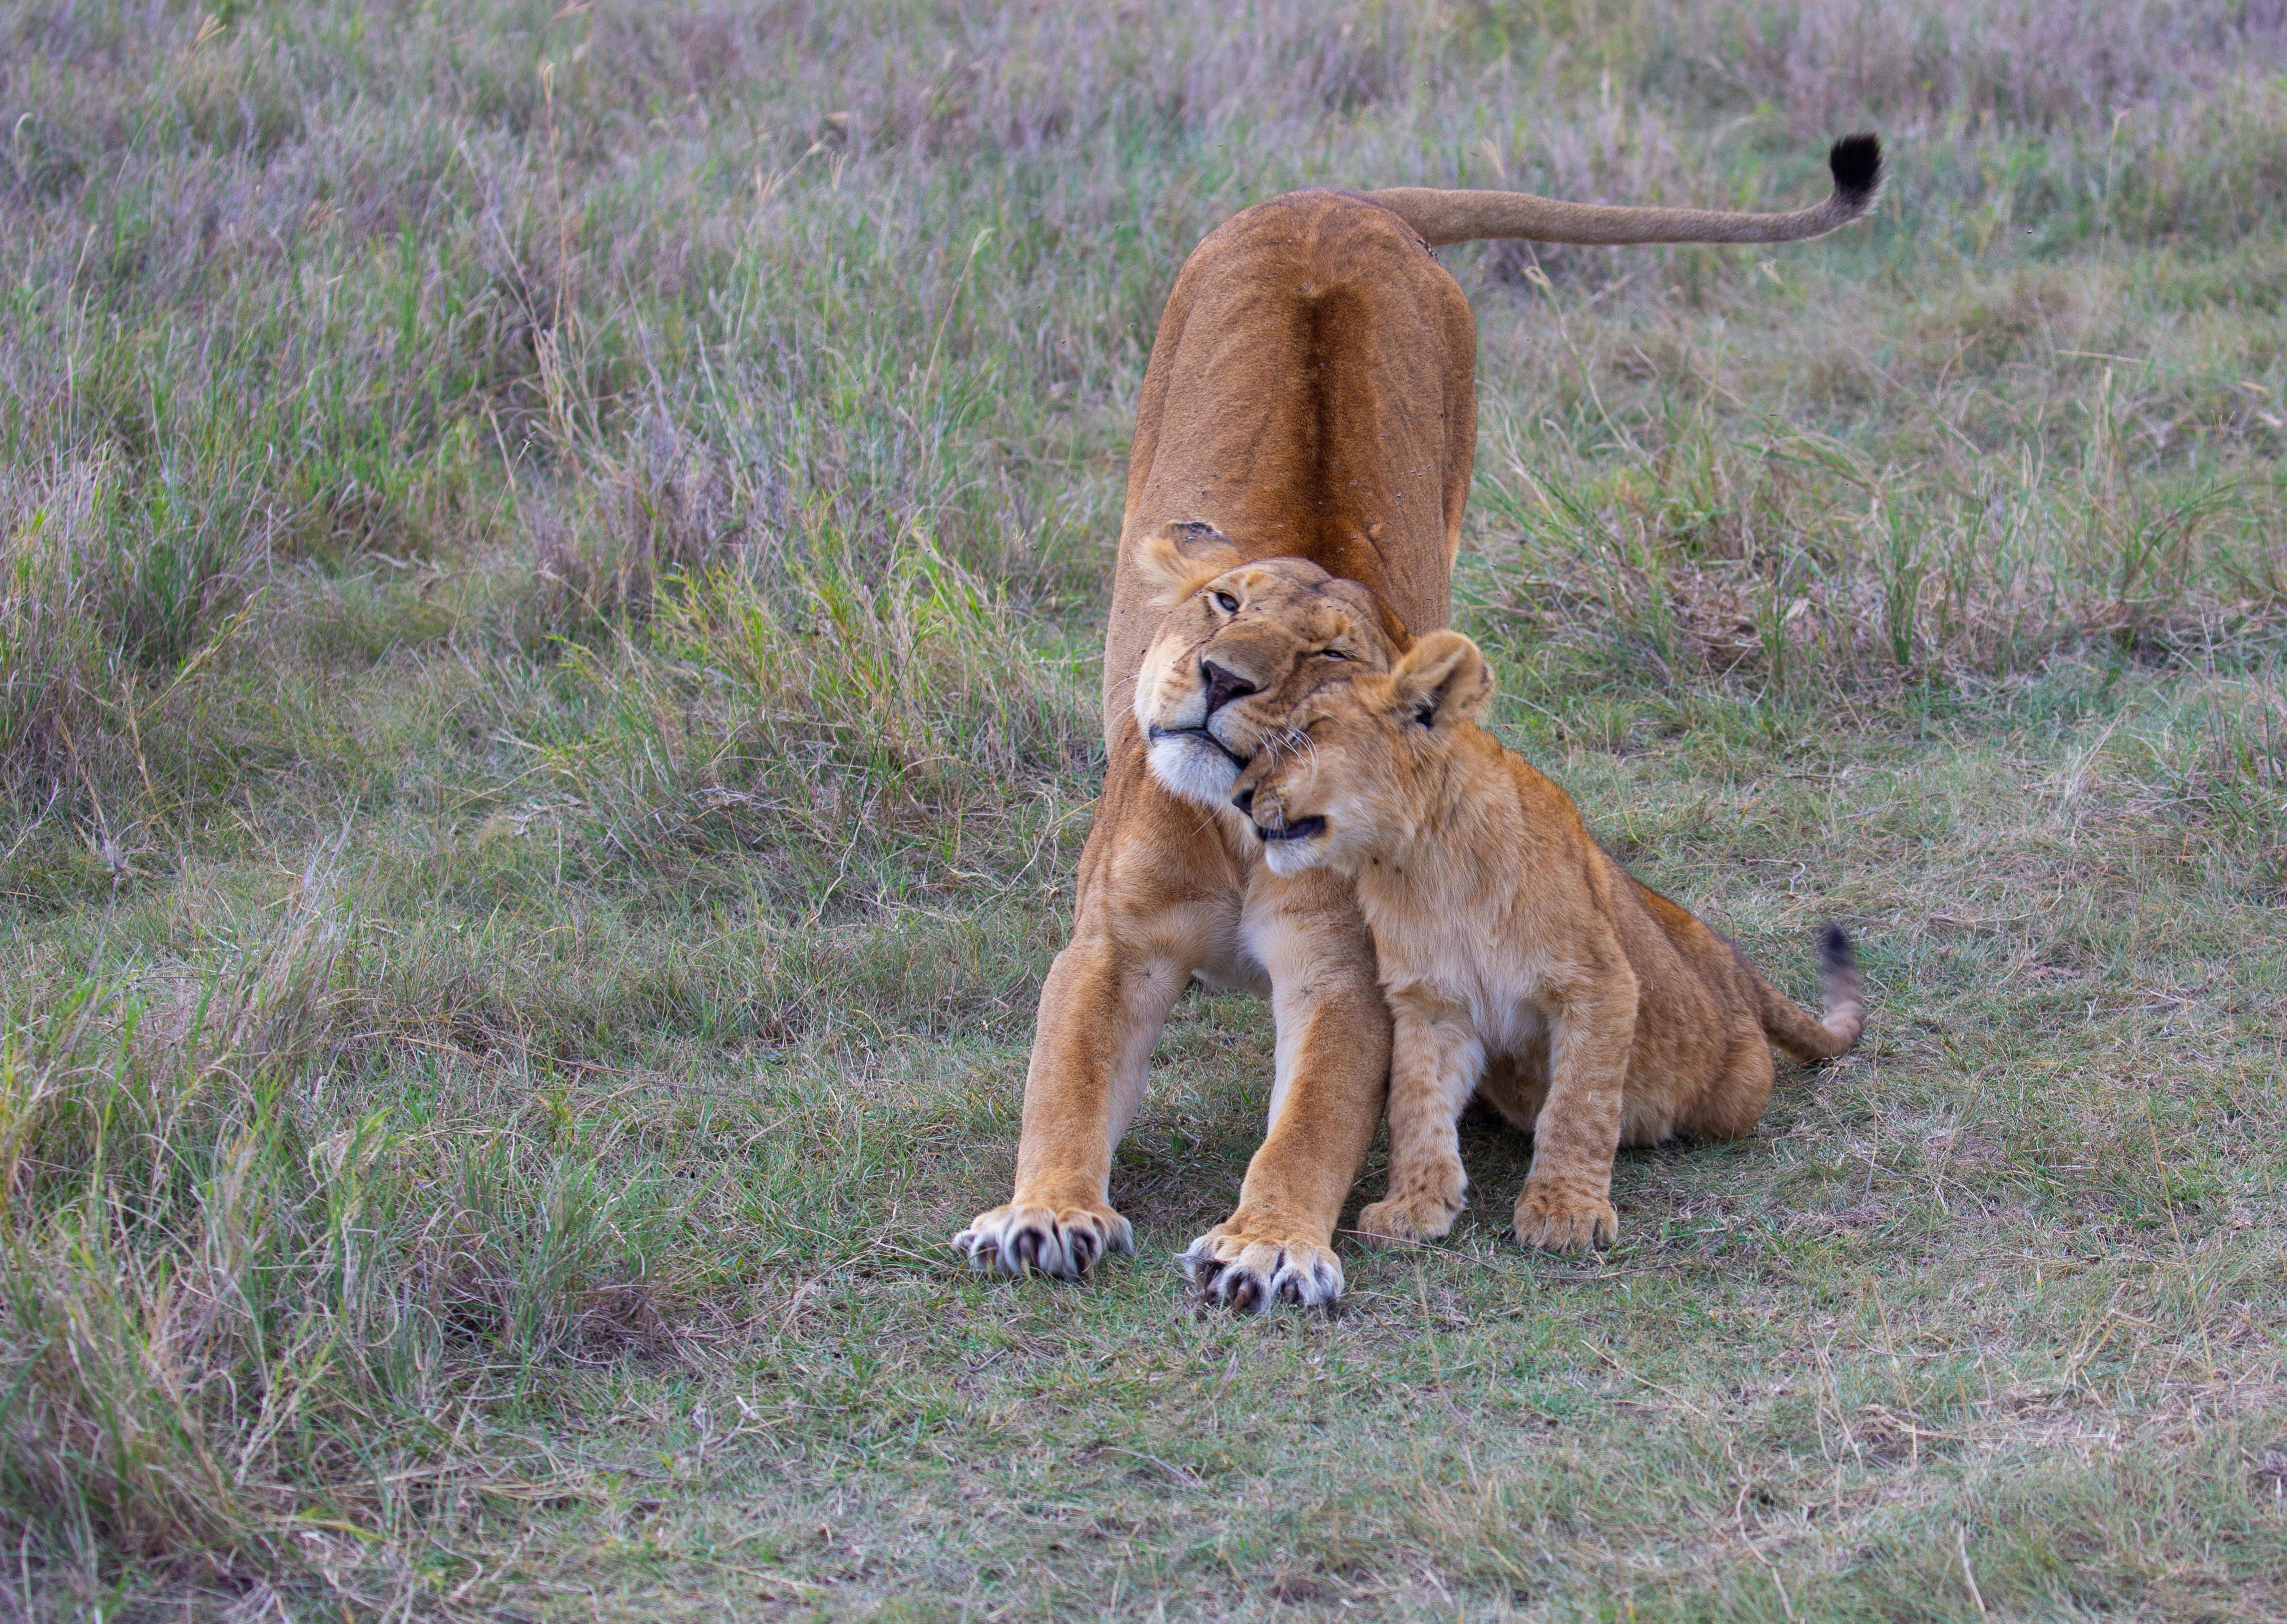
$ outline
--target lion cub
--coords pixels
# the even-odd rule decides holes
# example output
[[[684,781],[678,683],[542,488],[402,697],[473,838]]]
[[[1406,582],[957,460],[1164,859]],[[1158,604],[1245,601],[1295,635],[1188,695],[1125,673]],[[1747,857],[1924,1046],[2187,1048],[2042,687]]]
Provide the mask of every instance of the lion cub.
[[[1772,1042],[1806,1060],[1837,1057],[1855,1044],[1864,1022],[1861,985],[1848,938],[1830,924],[1824,936],[1824,1020],[1774,990],[1734,947],[1681,907],[1636,883],[1594,843],[1569,796],[1476,724],[1494,685],[1480,650],[1457,632],[1427,634],[1385,674],[1365,672],[1320,689],[1294,709],[1282,742],[1262,748],[1233,783],[1232,803],[1255,824],[1270,867],[1286,875],[1322,865],[1353,877],[1396,1026],[1388,1114],[1391,1160],[1388,1194],[1359,1217],[1366,1233],[1406,1241],[1444,1237],[1460,1212],[1466,1184],[1455,1129],[1459,1113],[1479,1087],[1510,1121],[1534,1133],[1535,1158],[1514,1215],[1520,1241],[1562,1250],[1612,1243],[1619,1224],[1609,1193],[1615,1148],[1682,1135],[1729,1139],[1755,1127],[1773,1084]]]

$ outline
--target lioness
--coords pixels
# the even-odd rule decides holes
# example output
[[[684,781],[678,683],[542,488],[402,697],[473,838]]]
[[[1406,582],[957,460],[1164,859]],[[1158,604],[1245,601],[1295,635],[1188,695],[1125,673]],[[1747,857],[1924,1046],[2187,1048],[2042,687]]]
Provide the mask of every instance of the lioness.
[[[1822,1020],[1771,987],[1734,946],[1682,907],[1637,883],[1592,840],[1565,792],[1476,725],[1494,680],[1476,646],[1455,631],[1434,631],[1414,644],[1389,669],[1314,685],[1234,780],[1231,804],[1253,820],[1272,871],[1291,877],[1331,870],[1353,880],[1396,1025],[1389,1108],[1389,1191],[1359,1216],[1368,1235],[1414,1242],[1444,1237],[1460,1210],[1466,1183],[1454,1125],[1483,1078],[1491,1104],[1534,1137],[1535,1158],[1514,1213],[1519,1240],[1559,1250],[1611,1244],[1619,1227],[1609,1192],[1616,1146],[1657,1143],[1674,1135],[1730,1139],[1753,1130],[1773,1087],[1772,1042],[1807,1061],[1843,1054],[1860,1036],[1864,1006],[1853,952],[1842,931],[1830,923],[1822,942],[1827,1015]],[[1510,1068],[1488,1073],[1489,1057],[1511,1060]]]
[[[1027,1077],[1013,1195],[954,1238],[977,1267],[1078,1279],[1106,1249],[1131,1249],[1131,1226],[1109,1201],[1112,1153],[1141,1100],[1148,1059],[1172,1003],[1192,977],[1268,989],[1274,1000],[1278,1059],[1270,1132],[1248,1168],[1236,1211],[1184,1254],[1202,1292],[1232,1306],[1331,1303],[1343,1285],[1332,1229],[1381,1114],[1390,1033],[1366,931],[1347,885],[1333,874],[1276,875],[1224,802],[1246,748],[1247,695],[1272,691],[1333,646],[1281,618],[1293,609],[1341,614],[1361,654],[1373,628],[1387,646],[1444,623],[1474,448],[1474,321],[1461,289],[1428,252],[1432,244],[1500,236],[1585,243],[1793,241],[1820,235],[1864,215],[1879,185],[1879,144],[1864,135],[1835,144],[1832,196],[1810,209],[1773,215],[1579,205],[1523,194],[1425,189],[1294,193],[1244,210],[1207,236],[1186,261],[1166,306],[1142,386],[1103,670],[1105,781],[1077,877],[1074,935],[1045,980]],[[1241,654],[1171,663],[1147,695],[1134,681],[1169,600],[1168,557],[1154,537],[1202,565],[1286,558],[1308,561],[1325,578],[1266,577]],[[1179,736],[1151,745],[1153,725]]]

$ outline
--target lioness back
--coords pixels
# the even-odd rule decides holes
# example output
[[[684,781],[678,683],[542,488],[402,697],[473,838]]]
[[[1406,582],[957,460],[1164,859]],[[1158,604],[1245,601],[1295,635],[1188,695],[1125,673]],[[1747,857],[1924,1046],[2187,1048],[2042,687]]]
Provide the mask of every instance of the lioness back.
[[[1105,651],[1104,707],[1108,743],[1126,722],[1132,676],[1170,599],[1144,551],[1167,527],[1197,524],[1215,531],[1238,562],[1284,557],[1307,560],[1334,578],[1356,582],[1413,631],[1443,626],[1475,452],[1474,318],[1464,293],[1413,228],[1391,210],[1344,193],[1313,191],[1286,194],[1242,211],[1208,234],[1186,261],[1164,310],[1140,400]]]

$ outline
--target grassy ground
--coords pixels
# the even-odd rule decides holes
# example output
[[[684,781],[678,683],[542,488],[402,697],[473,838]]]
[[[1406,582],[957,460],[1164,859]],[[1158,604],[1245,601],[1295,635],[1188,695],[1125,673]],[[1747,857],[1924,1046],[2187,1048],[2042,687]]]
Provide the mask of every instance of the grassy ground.
[[[0,1612],[28,1617],[1370,1617],[1695,1620],[2287,1616],[2287,1002],[2286,83],[2276,3],[2161,0],[2089,18],[2061,0],[1087,6],[138,5],[0,6]],[[1460,618],[1497,656],[1508,737],[1570,787],[1617,850],[1808,992],[1814,922],[1852,925],[1874,994],[1869,1042],[1844,1064],[1785,1079],[1756,1138],[1622,1158],[1623,1244],[1594,1263],[1522,1255],[1500,1232],[1526,1151],[1489,1127],[1468,1137],[1476,1203],[1447,1246],[1352,1255],[1339,1319],[1190,1318],[1172,1256],[1231,1204],[1269,1091],[1268,1011],[1237,996],[1186,1002],[1113,1176],[1142,1249],[1077,1289],[961,1275],[943,1240],[1008,1188],[1032,1010],[1094,794],[1094,654],[1134,399],[1159,305],[1190,244],[1233,209],[1296,184],[1500,183],[1612,200],[1784,203],[1817,195],[1827,137],[1883,130],[1896,179],[1872,226],[1783,252],[1450,250],[1481,320],[1481,444]]]

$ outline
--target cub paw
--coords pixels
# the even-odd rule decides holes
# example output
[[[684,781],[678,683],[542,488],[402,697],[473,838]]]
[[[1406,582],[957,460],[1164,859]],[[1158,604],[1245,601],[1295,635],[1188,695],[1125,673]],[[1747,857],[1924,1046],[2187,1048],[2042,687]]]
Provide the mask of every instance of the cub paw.
[[[1447,1235],[1455,1223],[1459,1209],[1428,1193],[1418,1192],[1387,1198],[1365,1207],[1358,1216],[1357,1227],[1364,1235],[1376,1240],[1418,1243],[1437,1240]]]
[[[1180,1261],[1202,1304],[1226,1307],[1238,1312],[1267,1312],[1278,1300],[1330,1311],[1345,1287],[1341,1264],[1330,1249],[1307,1241],[1253,1239],[1225,1224],[1199,1238],[1184,1252]]]
[[[973,1269],[1015,1277],[1033,1272],[1076,1281],[1107,1251],[1131,1253],[1134,1249],[1132,1228],[1127,1219],[1108,1208],[1064,1208],[1010,1204],[983,1213],[951,1240],[952,1247],[966,1255]]]
[[[1516,1203],[1514,1226],[1520,1244],[1557,1251],[1578,1252],[1616,1243],[1619,1227],[1617,1211],[1607,1200],[1528,1186]]]

